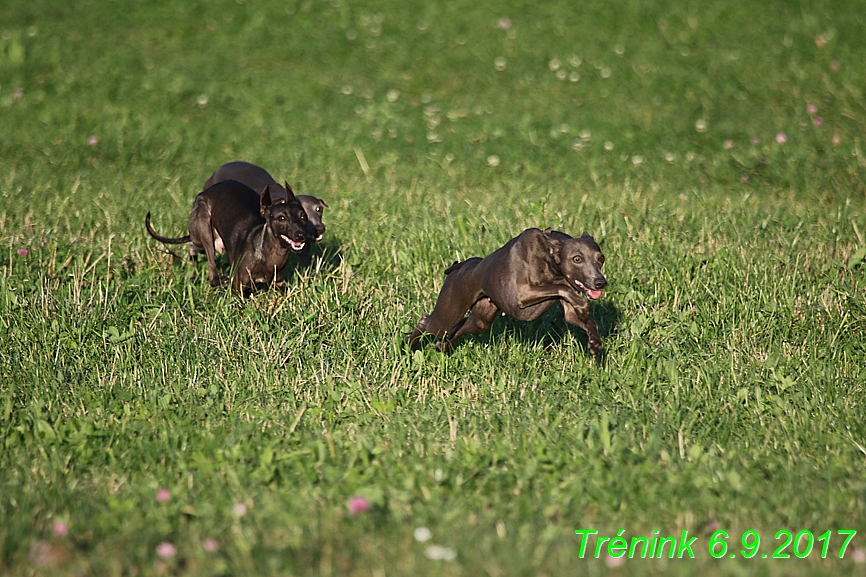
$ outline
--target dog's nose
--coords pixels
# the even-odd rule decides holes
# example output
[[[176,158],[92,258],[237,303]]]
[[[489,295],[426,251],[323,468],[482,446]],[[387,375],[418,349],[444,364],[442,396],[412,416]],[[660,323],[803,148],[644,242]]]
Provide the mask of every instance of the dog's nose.
[[[599,277],[594,280],[593,287],[595,290],[599,290],[603,289],[607,286],[607,282],[605,278],[603,277]]]
[[[302,231],[297,231],[294,235],[294,240],[297,242],[305,242],[306,240],[306,234]]]

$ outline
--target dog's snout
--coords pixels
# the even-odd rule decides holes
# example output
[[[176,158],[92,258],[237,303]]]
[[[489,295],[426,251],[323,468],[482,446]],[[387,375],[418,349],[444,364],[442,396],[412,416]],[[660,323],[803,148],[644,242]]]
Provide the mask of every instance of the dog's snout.
[[[593,287],[593,289],[597,290],[601,290],[607,287],[607,280],[603,277],[599,277],[594,280]]]
[[[306,241],[306,235],[304,231],[300,230],[299,230],[295,232],[294,236],[294,240],[297,242],[302,242]]]

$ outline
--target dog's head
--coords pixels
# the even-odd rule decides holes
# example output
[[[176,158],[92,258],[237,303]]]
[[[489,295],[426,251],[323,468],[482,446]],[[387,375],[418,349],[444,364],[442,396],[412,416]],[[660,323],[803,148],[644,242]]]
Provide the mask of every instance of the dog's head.
[[[296,199],[290,186],[286,182],[287,199],[274,202],[271,197],[269,186],[265,187],[260,197],[260,210],[267,223],[267,227],[282,246],[296,253],[301,251],[307,243],[307,237],[306,230],[308,222],[307,215],[300,203]]]
[[[307,236],[315,242],[321,242],[324,233],[326,228],[322,220],[323,212],[325,208],[330,208],[328,204],[323,200],[314,196],[304,195],[298,195],[296,198],[302,205],[308,217],[307,232]]]
[[[600,298],[603,290],[607,285],[607,281],[601,271],[605,258],[599,246],[589,234],[585,232],[578,238],[573,238],[563,233],[548,229],[544,231],[547,240],[551,257],[567,280],[569,284],[593,300]]]

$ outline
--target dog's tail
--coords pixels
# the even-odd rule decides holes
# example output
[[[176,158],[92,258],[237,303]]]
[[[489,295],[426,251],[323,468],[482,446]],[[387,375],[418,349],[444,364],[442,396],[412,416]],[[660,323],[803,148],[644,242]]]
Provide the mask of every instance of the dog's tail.
[[[164,237],[158,234],[153,228],[150,222],[150,214],[148,211],[145,221],[146,228],[150,236],[163,243],[168,244],[183,244],[191,241],[190,234],[183,237],[173,238]]]
[[[455,261],[452,265],[445,270],[445,272],[446,276],[455,271],[460,269],[461,268],[465,265],[467,261],[463,261],[461,262]]]

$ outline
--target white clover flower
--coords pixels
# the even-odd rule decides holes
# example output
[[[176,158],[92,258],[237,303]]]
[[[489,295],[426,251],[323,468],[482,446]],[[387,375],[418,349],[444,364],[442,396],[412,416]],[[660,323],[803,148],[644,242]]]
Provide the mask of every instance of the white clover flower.
[[[425,554],[429,559],[451,561],[455,559],[457,555],[454,549],[437,545],[431,545],[425,550]]]

